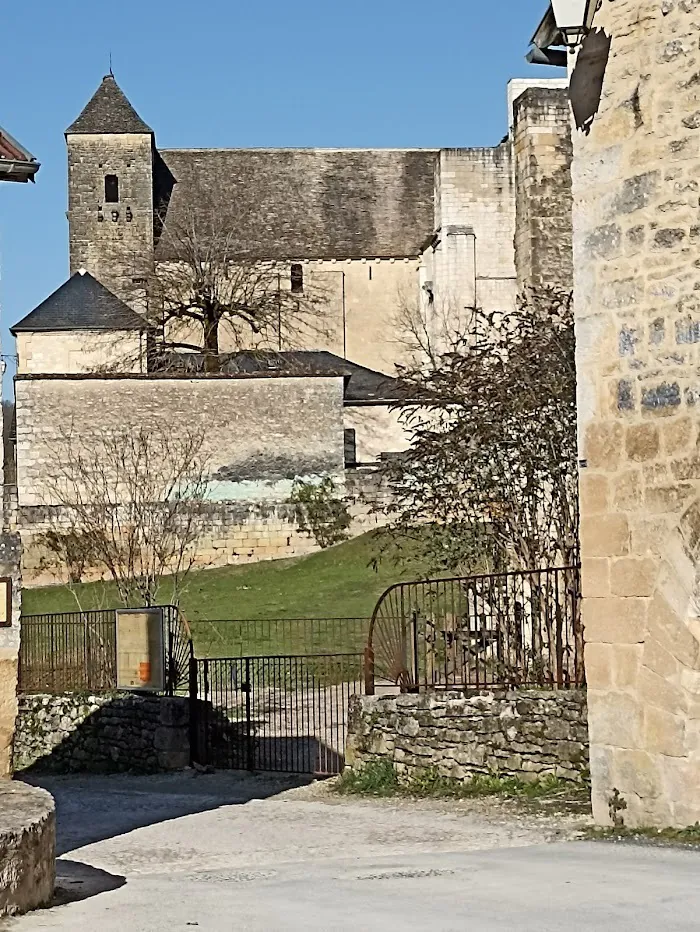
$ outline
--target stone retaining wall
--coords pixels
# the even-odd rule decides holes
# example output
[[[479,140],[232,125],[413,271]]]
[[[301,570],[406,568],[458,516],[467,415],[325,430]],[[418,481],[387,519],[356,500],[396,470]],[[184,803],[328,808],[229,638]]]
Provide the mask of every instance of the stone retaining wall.
[[[13,761],[15,771],[34,769],[46,772],[127,772],[150,773],[182,769],[190,763],[189,726],[189,705],[187,699],[125,693],[104,695],[25,695],[20,697],[14,744]]]
[[[52,797],[44,790],[3,778],[0,782],[0,916],[21,913],[48,904],[53,896],[55,877],[55,809]]]
[[[588,735],[585,691],[519,691],[500,695],[486,694],[470,697],[458,692],[446,692],[390,697],[352,697],[349,715],[346,765],[360,770],[367,762],[382,759],[391,761],[399,773],[408,776],[435,767],[441,775],[463,780],[478,774],[496,774],[529,780],[549,775],[573,781],[581,781],[588,770]]]

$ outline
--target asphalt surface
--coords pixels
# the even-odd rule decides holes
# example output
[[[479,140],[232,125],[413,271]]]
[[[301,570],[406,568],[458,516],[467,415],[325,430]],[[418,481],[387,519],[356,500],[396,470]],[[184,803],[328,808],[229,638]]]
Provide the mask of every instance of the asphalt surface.
[[[281,781],[217,776],[55,778],[39,781],[57,797],[59,821],[58,905],[5,923],[11,931],[58,930],[85,932],[153,932],[253,930],[351,930],[361,932],[424,929],[432,932],[498,930],[545,932],[549,930],[664,930],[700,930],[700,853],[676,849],[560,840],[574,834],[581,818],[517,810],[495,802],[433,803],[388,800],[366,801],[334,797],[319,785],[287,789]]]

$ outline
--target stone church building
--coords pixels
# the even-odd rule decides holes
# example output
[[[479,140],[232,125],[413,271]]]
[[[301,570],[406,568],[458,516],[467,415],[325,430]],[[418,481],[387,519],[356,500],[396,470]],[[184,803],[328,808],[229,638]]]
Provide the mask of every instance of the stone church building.
[[[51,444],[59,425],[70,423],[77,434],[98,420],[105,429],[161,422],[205,425],[211,439],[213,504],[217,510],[204,557],[215,564],[290,555],[308,546],[291,525],[286,503],[294,476],[330,476],[357,494],[356,530],[367,527],[369,509],[359,504],[378,458],[405,449],[406,436],[390,403],[396,399],[395,367],[408,353],[402,328],[408,308],[435,338],[445,322],[457,327],[473,308],[508,310],[523,290],[545,284],[571,288],[570,173],[571,144],[565,81],[511,81],[508,90],[508,132],[494,148],[422,149],[159,149],[153,132],[109,74],[67,131],[70,279],[13,327],[19,360],[16,380],[18,499],[25,532],[27,580],[39,581],[40,558],[29,542],[58,514],[45,478],[51,473]],[[204,376],[195,354],[181,353],[172,371],[155,373],[149,364],[149,283],[154,270],[174,262],[171,231],[189,223],[205,225],[222,218],[232,223],[235,253],[257,261],[273,261],[281,269],[279,289],[322,293],[326,327],[288,341],[280,328],[272,344],[253,340],[243,347],[222,329],[219,347],[224,360],[220,374]]]

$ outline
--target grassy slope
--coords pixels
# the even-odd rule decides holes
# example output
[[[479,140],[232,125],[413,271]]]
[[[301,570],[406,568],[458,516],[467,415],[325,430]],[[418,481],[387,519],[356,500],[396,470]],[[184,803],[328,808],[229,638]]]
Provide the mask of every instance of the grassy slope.
[[[180,602],[185,614],[190,620],[277,617],[284,618],[369,617],[379,596],[387,586],[402,579],[414,578],[422,573],[420,565],[416,559],[400,566],[389,558],[383,559],[376,572],[369,564],[378,551],[377,534],[372,532],[339,545],[305,557],[200,571],[190,575]],[[23,593],[23,613],[27,614],[76,610],[76,599],[65,586],[53,586],[36,589],[25,589]],[[101,584],[76,586],[82,607],[111,607],[117,604],[113,588]]]

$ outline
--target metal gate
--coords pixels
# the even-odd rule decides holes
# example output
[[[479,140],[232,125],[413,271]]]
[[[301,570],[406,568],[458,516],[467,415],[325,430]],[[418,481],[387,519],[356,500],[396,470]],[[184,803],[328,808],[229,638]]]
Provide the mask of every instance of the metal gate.
[[[347,727],[347,714],[350,696],[362,692],[363,655],[356,653],[192,659],[190,668],[191,742],[193,758],[199,764],[225,768],[300,773],[334,774],[342,771]]]

